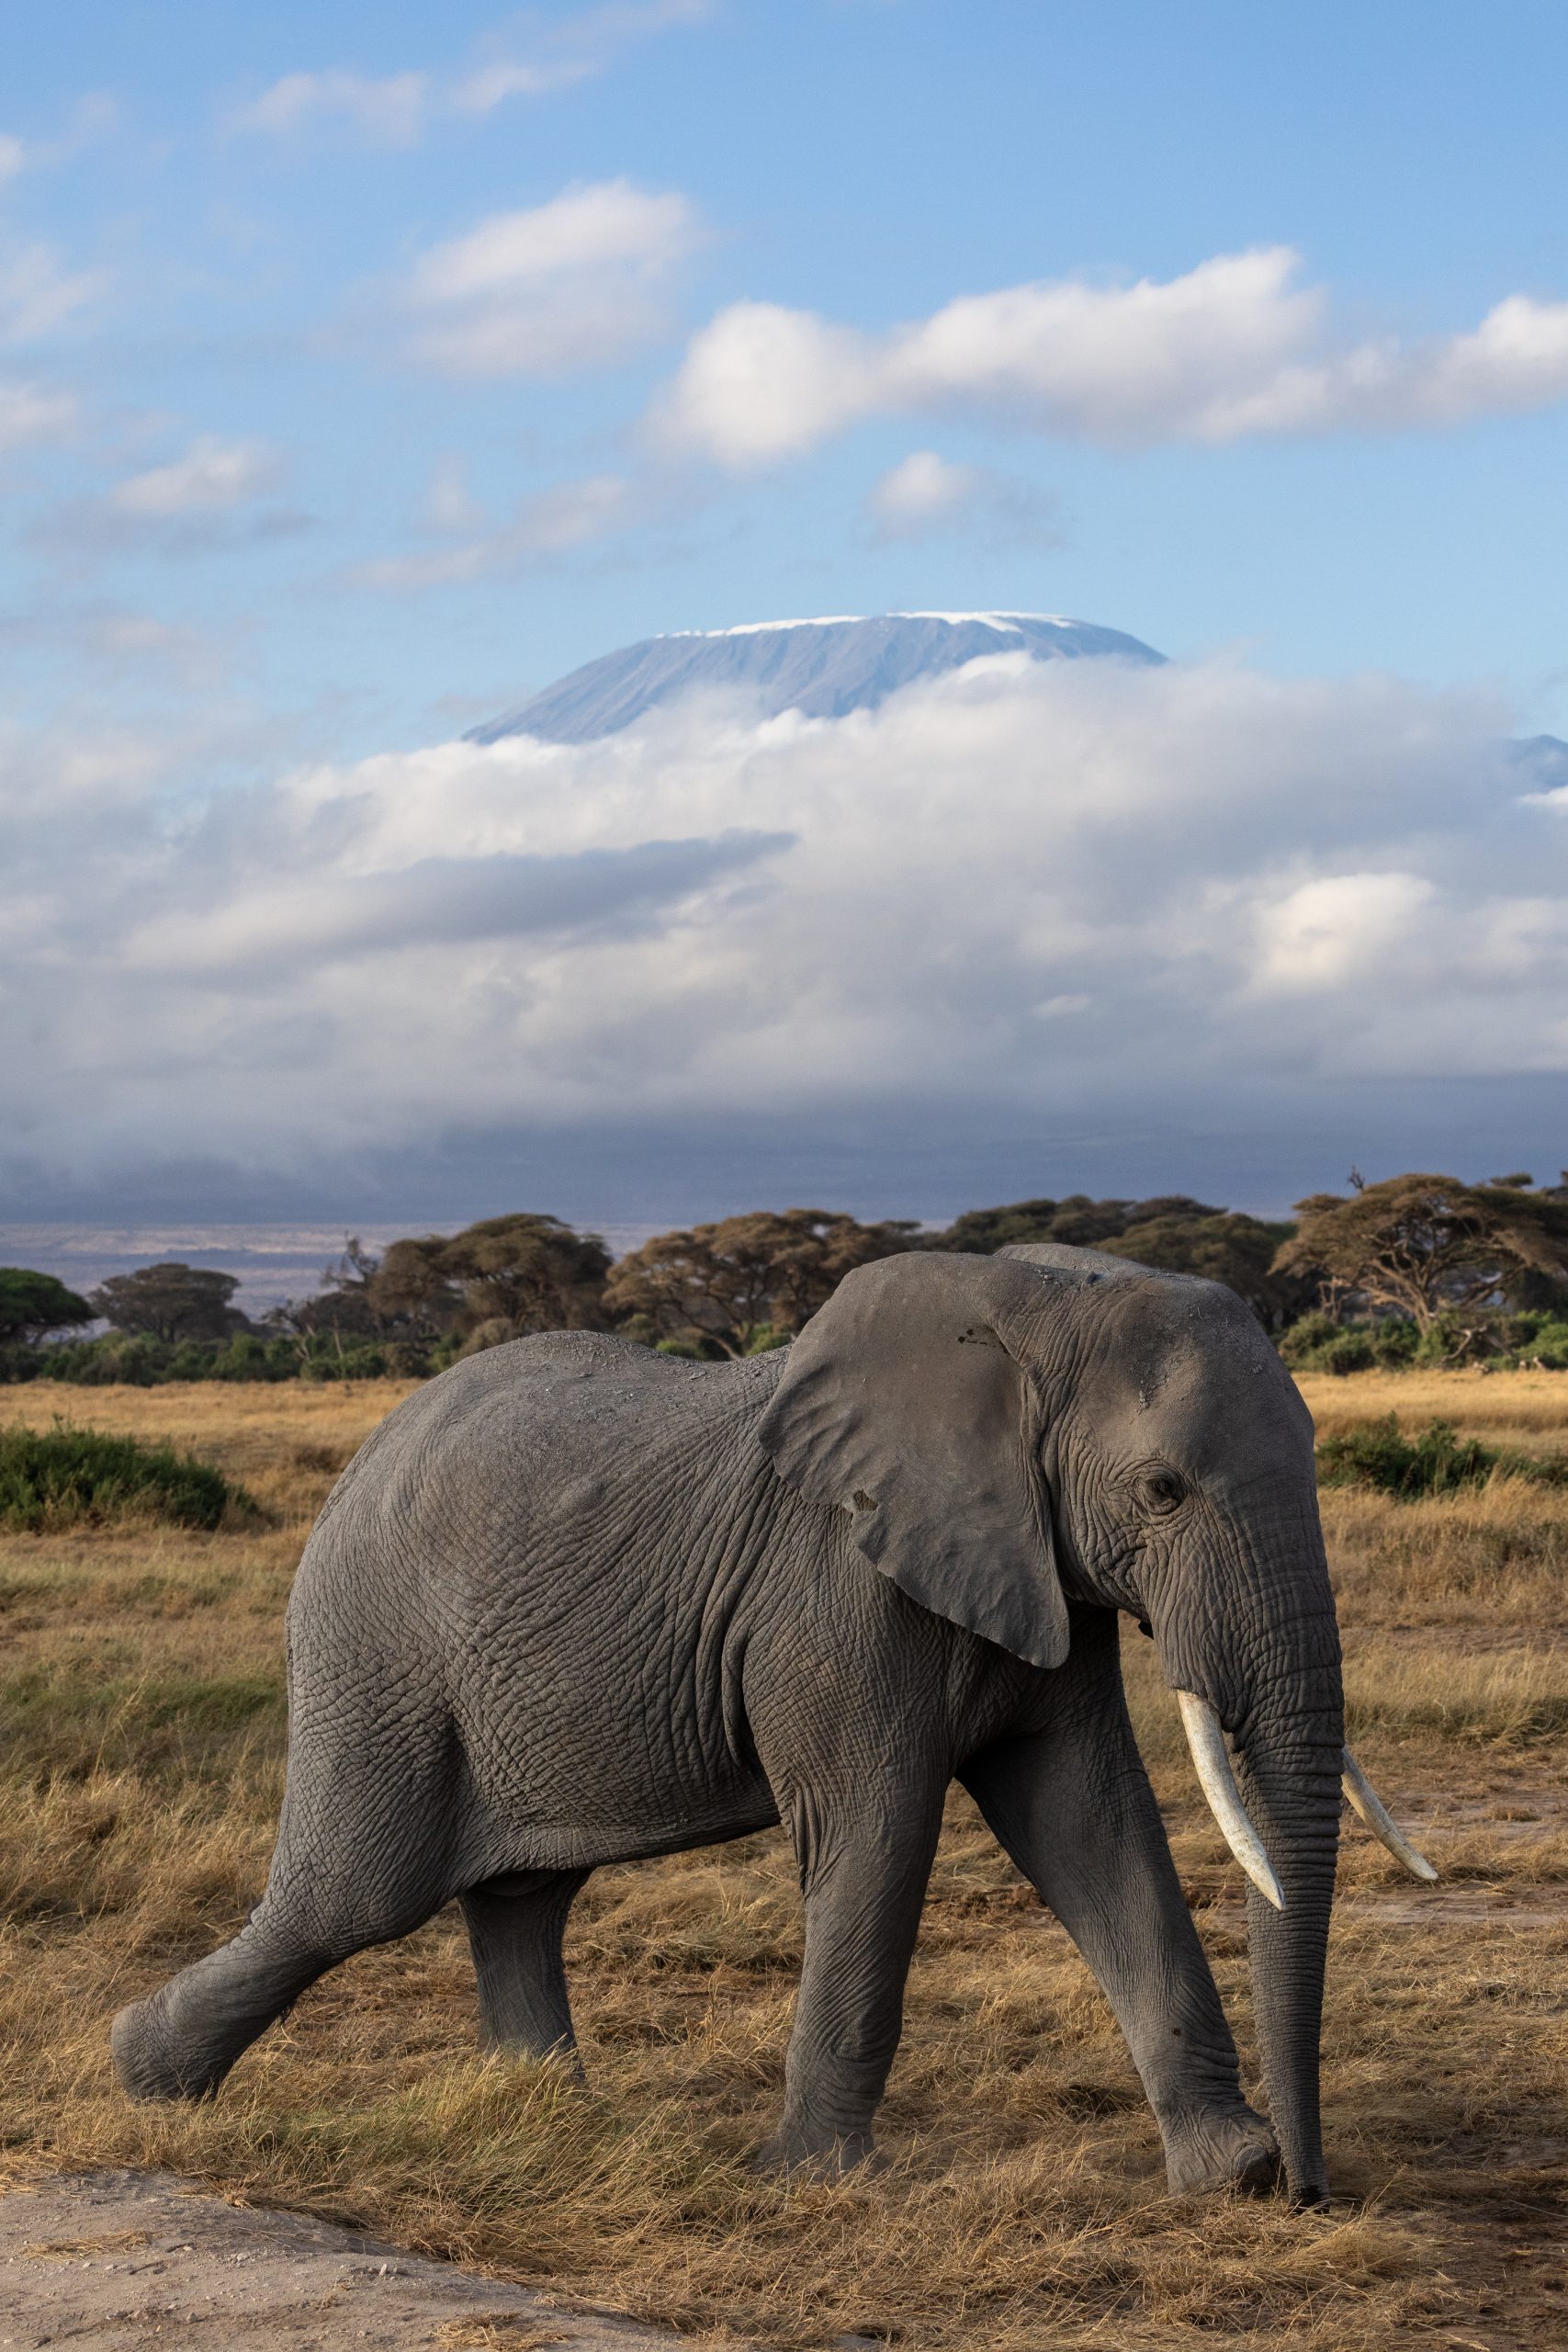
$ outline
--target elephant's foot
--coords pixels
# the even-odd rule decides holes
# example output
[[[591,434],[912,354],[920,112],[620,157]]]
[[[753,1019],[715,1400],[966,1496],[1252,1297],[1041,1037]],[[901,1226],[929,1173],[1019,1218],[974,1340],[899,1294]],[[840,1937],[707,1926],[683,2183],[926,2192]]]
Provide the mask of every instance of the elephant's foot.
[[[1280,2176],[1280,2154],[1275,2136],[1269,2123],[1248,2108],[1199,2110],[1166,2131],[1166,2151],[1168,2184],[1172,2193],[1188,2195],[1224,2192],[1260,2195],[1272,2191]]]
[[[197,2100],[214,2095],[230,2068],[228,2060],[217,2062],[187,2048],[182,2051],[169,2027],[165,1989],[146,2000],[125,2007],[114,2018],[109,2042],[117,2076],[127,2094],[137,2100]]]
[[[876,2152],[870,2131],[829,2134],[785,2124],[758,2151],[752,2161],[753,2170],[807,2180],[836,2181],[856,2172],[865,2178],[885,2171],[887,2161]]]

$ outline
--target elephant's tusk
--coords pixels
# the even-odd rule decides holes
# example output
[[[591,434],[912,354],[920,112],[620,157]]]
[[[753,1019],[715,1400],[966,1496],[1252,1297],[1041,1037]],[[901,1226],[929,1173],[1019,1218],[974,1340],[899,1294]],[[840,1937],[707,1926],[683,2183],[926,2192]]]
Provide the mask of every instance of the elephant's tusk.
[[[1233,1855],[1256,1887],[1278,1911],[1285,1909],[1284,1896],[1261,1841],[1247,1812],[1236,1785],[1218,1714],[1210,1703],[1191,1692],[1178,1690],[1175,1694],[1198,1779],[1209,1805]]]
[[[1416,1879],[1430,1883],[1436,1882],[1440,1874],[1398,1827],[1348,1747],[1342,1751],[1342,1788],[1346,1800],[1361,1821]]]

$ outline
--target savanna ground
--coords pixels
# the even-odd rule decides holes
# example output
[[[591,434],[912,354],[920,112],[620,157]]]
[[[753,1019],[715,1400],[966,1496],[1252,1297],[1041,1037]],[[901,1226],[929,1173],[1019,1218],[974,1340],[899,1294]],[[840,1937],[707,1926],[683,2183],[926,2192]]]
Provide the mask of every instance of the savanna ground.
[[[746,2168],[778,2104],[801,1929],[791,1867],[779,1835],[597,1875],[575,1908],[568,1952],[590,2089],[547,2069],[478,2057],[473,1983],[456,1915],[330,1976],[241,2064],[218,2102],[193,2111],[130,2107],[112,2086],[105,2034],[112,2009],[234,1930],[262,1885],[282,1775],[281,1612],[305,1529],[340,1465],[404,1388],[384,1384],[0,1392],[0,1419],[65,1418],[186,1446],[243,1482],[268,1517],[208,1534],[132,1524],[0,1538],[0,2171],[21,2177],[83,2165],[164,2165],[253,2201],[286,2204],[716,2336],[768,2346],[822,2346],[851,2333],[907,2345],[1006,2352],[1286,2342],[1307,2352],[1404,2346],[1543,2346],[1568,2344],[1568,1489],[1509,1481],[1417,1505],[1349,1490],[1323,1498],[1345,1632],[1352,1732],[1364,1763],[1444,1872],[1427,1892],[1348,1821],[1328,1991],[1325,2093],[1334,2211],[1294,2217],[1279,2203],[1187,2202],[1167,2196],[1154,2125],[1111,2019],[1073,1948],[956,1799],[931,1884],[881,2138],[893,2164],[879,2178],[785,2188]],[[1199,1799],[1150,1645],[1132,1632],[1125,1653],[1137,1724],[1203,1937],[1253,2072],[1239,1880]],[[1303,1380],[1325,1434],[1397,1408],[1407,1429],[1439,1413],[1468,1432],[1535,1453],[1568,1453],[1568,1376],[1526,1373]]]

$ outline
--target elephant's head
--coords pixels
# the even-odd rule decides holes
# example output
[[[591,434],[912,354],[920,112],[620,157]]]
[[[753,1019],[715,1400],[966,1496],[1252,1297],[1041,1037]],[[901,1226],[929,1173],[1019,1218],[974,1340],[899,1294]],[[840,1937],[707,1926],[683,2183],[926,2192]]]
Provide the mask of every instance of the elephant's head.
[[[855,1270],[799,1337],[760,1432],[781,1475],[813,1500],[843,1509],[860,1549],[917,1601],[1042,1668],[1059,1666],[1069,1647],[1068,1598],[1131,1611],[1152,1634],[1179,1705],[1205,1794],[1249,1879],[1249,1927],[1257,2015],[1272,2113],[1293,2197],[1310,2204],[1326,2195],[1318,2116],[1318,2045],[1324,1968],[1346,1758],[1337,1621],[1317,1514],[1310,1415],[1251,1311],[1224,1285],[1160,1272],[1094,1252],[1043,1246],[991,1258],[915,1252]],[[1241,1770],[1238,1792],[1223,1734],[1230,1734]]]

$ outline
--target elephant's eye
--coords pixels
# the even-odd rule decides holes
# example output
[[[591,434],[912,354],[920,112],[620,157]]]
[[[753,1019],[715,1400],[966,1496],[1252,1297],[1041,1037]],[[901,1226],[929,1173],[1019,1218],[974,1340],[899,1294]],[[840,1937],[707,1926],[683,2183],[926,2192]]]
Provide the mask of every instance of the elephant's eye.
[[[1162,1468],[1147,1473],[1140,1483],[1142,1499],[1150,1510],[1162,1514],[1170,1512],[1185,1498],[1186,1489],[1183,1482],[1178,1474],[1171,1470]]]

